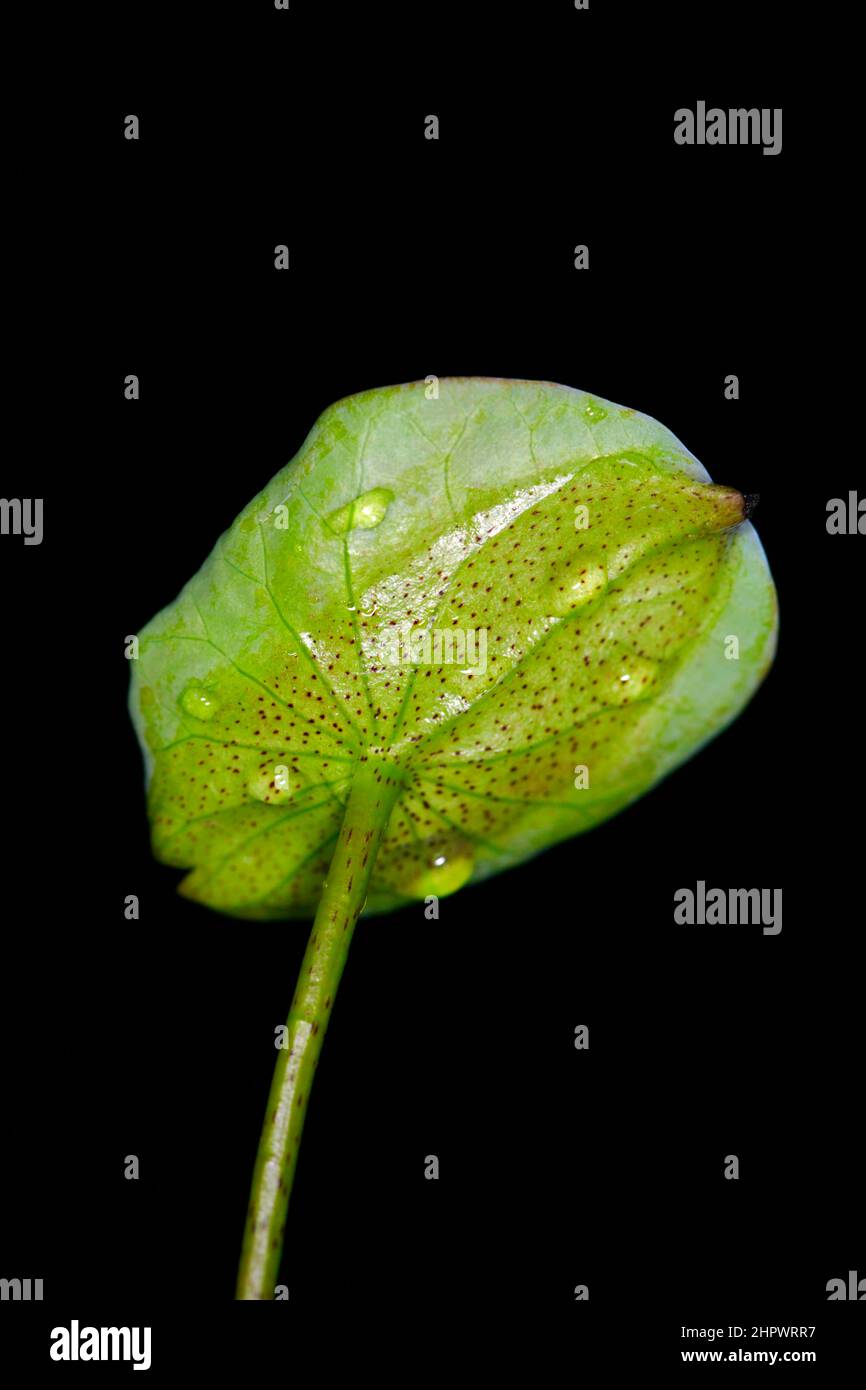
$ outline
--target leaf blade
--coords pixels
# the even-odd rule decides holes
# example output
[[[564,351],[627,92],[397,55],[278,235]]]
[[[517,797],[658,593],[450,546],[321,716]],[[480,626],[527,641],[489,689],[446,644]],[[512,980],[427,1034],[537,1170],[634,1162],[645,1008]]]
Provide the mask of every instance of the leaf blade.
[[[419,886],[459,881],[470,859],[473,882],[600,822],[642,794],[735,718],[772,661],[776,629],[775,594],[764,555],[739,492],[710,484],[702,465],[658,422],[564,386],[474,378],[443,380],[439,400],[427,401],[424,382],[367,392],[328,408],[295,459],[251,502],[178,598],[144,630],[130,697],[148,764],[155,852],[191,869],[183,890],[212,907],[239,915],[310,915],[321,887],[314,838],[328,838],[360,757],[373,748],[407,769],[407,785],[381,845],[367,910],[385,910],[419,895]],[[726,659],[724,642],[733,634],[740,643],[739,660]],[[574,771],[586,767],[590,785],[577,787]]]

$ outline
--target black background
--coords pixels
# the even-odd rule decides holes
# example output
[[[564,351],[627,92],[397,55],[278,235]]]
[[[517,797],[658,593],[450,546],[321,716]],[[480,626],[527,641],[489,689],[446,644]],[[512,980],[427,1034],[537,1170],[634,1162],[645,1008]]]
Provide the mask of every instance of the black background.
[[[69,323],[76,408],[33,407],[33,448],[8,466],[4,496],[46,496],[43,546],[2,538],[7,808],[2,1275],[45,1279],[44,1306],[2,1305],[6,1346],[47,1367],[48,1328],[70,1320],[154,1325],[154,1371],[286,1356],[311,1343],[393,1358],[395,1328],[415,1331],[414,1379],[471,1326],[464,1366],[525,1345],[582,1369],[596,1350],[608,1366],[679,1364],[680,1326],[814,1324],[821,1371],[850,1353],[861,1310],[826,1300],[826,1280],[866,1268],[857,1204],[864,1158],[855,1079],[862,1065],[856,649],[862,540],[826,535],[826,503],[863,480],[860,459],[833,440],[837,406],[814,316],[829,252],[813,189],[820,132],[770,56],[780,10],[735,12],[716,71],[707,63],[721,36],[679,8],[532,6],[513,19],[480,5],[481,31],[470,34],[463,10],[317,9],[294,0],[289,15],[258,5],[184,33],[169,15],[117,19],[111,75],[74,106],[66,137],[82,166],[56,210],[90,256],[65,268],[80,305]],[[437,923],[417,909],[360,924],[319,1070],[293,1195],[283,1271],[290,1302],[257,1317],[231,1303],[252,1165],[274,1059],[273,1028],[285,1017],[307,933],[302,925],[236,924],[177,898],[177,874],[150,859],[139,753],[127,719],[124,641],[173,597],[245,503],[295,453],[320,411],[343,394],[433,374],[548,378],[657,416],[724,482],[762,496],[755,520],[777,582],[782,618],[780,653],[766,683],[736,724],[655,791],[606,826],[443,904]],[[784,931],[676,927],[672,893],[696,882],[783,888]],[[675,147],[672,112],[701,98],[710,105],[784,107],[784,149]],[[273,247],[290,245],[291,271],[273,270]],[[141,141],[123,140],[126,113],[140,115]],[[128,372],[141,376],[141,401],[122,399]],[[440,1182],[423,1180],[425,1154],[440,1156]],[[590,1051],[574,1051],[576,1024],[590,1025]],[[575,244],[589,245],[590,271],[573,269]],[[141,921],[123,919],[128,893],[140,895]],[[740,1181],[723,1179],[726,1154],[740,1156]],[[440,141],[423,139],[427,114],[440,116]],[[128,1153],[140,1156],[140,1181],[122,1177]],[[739,376],[740,400],[723,399],[727,374]]]

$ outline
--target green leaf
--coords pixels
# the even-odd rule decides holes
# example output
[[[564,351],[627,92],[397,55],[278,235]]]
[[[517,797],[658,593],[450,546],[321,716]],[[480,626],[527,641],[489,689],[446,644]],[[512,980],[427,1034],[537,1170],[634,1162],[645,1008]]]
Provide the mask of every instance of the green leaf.
[[[147,761],[154,852],[163,862],[188,869],[181,892],[215,909],[251,919],[311,916],[316,909],[359,761],[371,753],[398,768],[402,784],[373,866],[365,910],[376,912],[482,880],[604,820],[640,796],[736,717],[768,668],[775,648],[776,602],[769,570],[741,493],[709,484],[706,472],[666,428],[638,413],[550,383],[467,378],[442,380],[436,400],[423,382],[367,392],[336,403],[321,416],[297,456],[243,512],[178,598],[143,629],[130,703]]]

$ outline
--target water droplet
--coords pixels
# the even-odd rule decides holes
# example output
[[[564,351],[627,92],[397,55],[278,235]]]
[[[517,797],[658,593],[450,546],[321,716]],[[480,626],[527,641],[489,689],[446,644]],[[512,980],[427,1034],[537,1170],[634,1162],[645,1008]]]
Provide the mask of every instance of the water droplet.
[[[657,663],[630,656],[623,661],[612,663],[606,674],[605,689],[606,703],[616,705],[624,705],[650,695],[657,681],[659,668]]]
[[[219,708],[219,703],[211,693],[203,686],[192,684],[185,688],[180,699],[181,706],[185,713],[199,720],[206,720],[212,718]]]
[[[462,888],[472,876],[475,861],[473,849],[465,840],[454,838],[446,841],[435,841],[427,845],[423,861],[417,862],[410,867],[400,888],[407,896],[419,898],[448,896]]]
[[[591,424],[597,423],[603,420],[607,417],[607,410],[596,400],[589,398],[582,412],[585,419]]]
[[[563,616],[589,603],[599,596],[606,588],[608,579],[605,567],[598,564],[578,564],[571,570],[560,576],[555,576],[550,599],[550,613],[555,616]]]
[[[366,492],[328,515],[327,521],[332,531],[342,535],[354,529],[372,529],[381,523],[395,495],[390,489],[379,487]]]
[[[296,794],[302,782],[301,774],[295,769],[291,769],[285,764],[260,764],[247,782],[247,790],[254,799],[269,804],[283,804]]]

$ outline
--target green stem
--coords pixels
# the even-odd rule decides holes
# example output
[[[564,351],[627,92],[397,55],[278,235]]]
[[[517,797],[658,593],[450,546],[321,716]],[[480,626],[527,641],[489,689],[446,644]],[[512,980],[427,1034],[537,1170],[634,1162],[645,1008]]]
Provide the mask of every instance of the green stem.
[[[238,1300],[272,1300],[282,1249],[285,1220],[310,1091],[330,1013],[344,966],[355,925],[363,908],[373,864],[400,788],[400,774],[394,765],[373,756],[361,758],[354,777],[341,828],[305,954],[289,1016],[285,1045],[279,1052],[255,1166],[236,1294]]]

